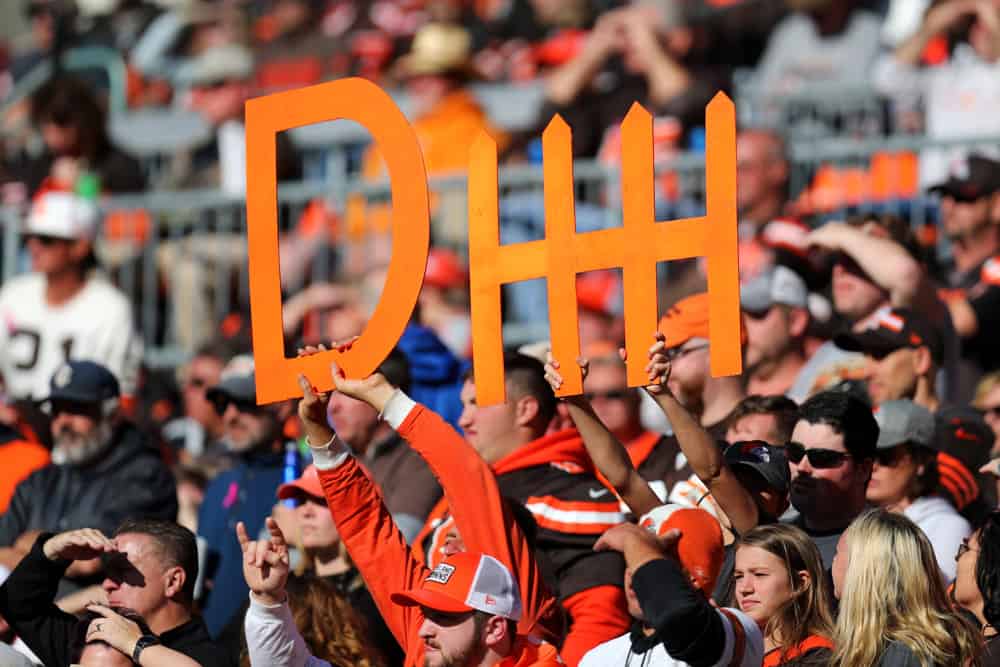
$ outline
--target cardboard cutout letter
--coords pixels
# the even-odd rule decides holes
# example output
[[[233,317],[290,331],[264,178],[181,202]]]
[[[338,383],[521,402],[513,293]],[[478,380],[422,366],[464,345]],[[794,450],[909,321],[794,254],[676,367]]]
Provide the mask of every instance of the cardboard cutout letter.
[[[711,372],[716,377],[742,372],[737,245],[735,115],[732,101],[720,92],[706,108],[706,216],[656,223],[654,214],[652,118],[639,104],[633,105],[623,124],[622,177],[623,227],[584,233],[576,233],[570,129],[557,115],[543,133],[545,222],[545,240],[500,246],[499,238],[496,145],[484,131],[471,147],[469,182],[469,232],[471,309],[477,404],[490,405],[505,401],[500,288],[503,284],[542,277],[547,279],[553,357],[561,361],[564,383],[558,394],[564,396],[582,393],[582,377],[573,360],[581,356],[575,284],[577,272],[622,267],[629,386],[646,385],[647,350],[657,326],[656,262],[704,256],[708,263]]]
[[[349,78],[249,100],[246,104],[247,178],[247,202],[252,329],[258,405],[301,396],[296,377],[303,372],[320,392],[333,388],[329,362],[335,359],[348,377],[363,378],[373,372],[395,346],[412,314],[422,284],[429,248],[429,211],[427,181],[422,154],[414,131],[391,98],[374,83],[360,78]],[[290,128],[339,119],[353,120],[366,127],[382,150],[391,180],[393,252],[381,300],[358,341],[345,353],[331,351],[301,359],[287,359],[284,353],[278,246],[276,172],[276,133]]]

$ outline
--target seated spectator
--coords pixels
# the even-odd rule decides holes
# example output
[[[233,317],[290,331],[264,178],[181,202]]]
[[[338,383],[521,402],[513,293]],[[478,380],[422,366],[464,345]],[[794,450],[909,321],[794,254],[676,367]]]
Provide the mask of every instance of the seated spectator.
[[[982,377],[976,389],[975,395],[971,405],[982,414],[983,418],[998,438],[994,440],[994,446],[991,453],[994,457],[1000,455],[1000,371],[995,371]]]
[[[594,157],[616,142],[610,138],[619,136],[618,126],[634,103],[639,102],[654,116],[663,117],[663,128],[673,128],[669,150],[677,148],[683,133],[704,123],[704,107],[718,91],[728,87],[728,80],[717,70],[700,66],[693,54],[694,34],[680,7],[671,3],[635,3],[602,14],[577,55],[548,74],[546,82],[547,107],[542,111],[542,123],[547,123],[552,114],[559,113],[573,130],[573,157]]]
[[[764,667],[817,665],[826,663],[831,654],[834,623],[830,607],[831,597],[821,556],[815,545],[801,530],[789,525],[773,524],[755,528],[740,538],[736,551],[733,602],[757,623],[765,637]]]
[[[206,489],[198,518],[198,536],[206,542],[207,556],[204,579],[212,584],[202,605],[206,625],[213,636],[217,636],[240,608],[247,591],[238,566],[242,558],[239,546],[232,538],[232,522],[243,521],[251,533],[256,535],[263,529],[265,518],[270,514],[277,489],[282,482],[285,445],[283,430],[285,420],[291,415],[292,407],[289,402],[260,406],[256,404],[255,375],[242,358],[237,357],[223,370],[221,382],[208,390],[207,396],[223,419],[225,429],[223,442],[237,460],[235,467],[216,476]]]
[[[779,99],[793,93],[823,90],[829,92],[846,89],[867,87],[870,68],[878,53],[880,24],[879,18],[872,12],[862,8],[858,0],[789,0],[787,4],[794,10],[774,27],[755,73],[755,89],[762,100]]]
[[[955,556],[957,571],[952,597],[963,608],[973,614],[981,629],[986,645],[983,661],[983,665],[994,665],[1000,653],[1000,643],[998,629],[1000,625],[1000,549],[1000,512],[993,511],[972,535],[962,542]]]
[[[971,527],[950,502],[936,494],[938,484],[937,453],[933,448],[935,444],[935,423],[933,414],[910,400],[892,400],[882,404],[874,415],[880,429],[875,460],[866,494],[868,501],[875,506],[906,515],[923,531],[931,543],[941,572],[948,583],[955,578],[955,551],[971,531]]]
[[[708,601],[722,558],[722,536],[716,521],[702,510],[666,505],[657,508],[639,521],[646,529],[627,522],[608,530],[597,543],[596,548],[620,551],[626,559],[626,587],[629,592],[629,609],[638,624],[637,633],[623,635],[597,647],[585,656],[581,665],[592,666],[629,663],[635,657],[644,664],[685,666],[690,665],[733,665],[741,667],[760,665],[764,654],[764,637],[757,623],[744,612],[732,608],[719,609]]]
[[[805,341],[810,319],[808,307],[809,294],[805,281],[789,268],[777,265],[741,287],[740,299],[747,342],[744,358],[745,365],[746,391],[751,394],[778,395],[789,392],[807,361]]]
[[[790,439],[798,418],[798,406],[790,399],[784,396],[770,396],[750,395],[739,402],[727,419],[726,442],[731,443],[756,440],[780,447],[785,445]]]
[[[774,129],[748,128],[737,132],[737,210],[741,240],[750,240],[757,236],[767,224],[784,214],[787,206],[790,168],[783,139]]]
[[[299,534],[297,543],[304,550],[307,571],[310,575],[327,583],[337,594],[332,596],[339,606],[350,606],[363,620],[356,632],[364,644],[375,648],[389,666],[402,664],[403,654],[380,614],[357,568],[351,562],[337,532],[332,516],[327,507],[316,467],[310,464],[298,480],[281,485],[278,490],[278,499],[294,501]],[[317,586],[301,583],[299,592],[305,595],[317,590]],[[300,623],[295,623],[299,627],[305,627]],[[247,566],[244,562],[244,575]],[[339,634],[331,631],[332,636]]]
[[[585,370],[583,398],[591,405],[597,417],[627,450],[630,461],[640,475],[654,490],[661,502],[665,500],[676,483],[687,478],[692,472],[683,462],[683,456],[675,435],[666,435],[645,429],[641,420],[641,389],[628,387],[625,363],[617,346],[606,341],[592,344],[583,350],[589,362]]]
[[[145,186],[142,168],[138,161],[114,146],[107,133],[106,115],[91,86],[76,78],[59,76],[51,79],[35,92],[31,98],[30,113],[33,126],[40,133],[44,148],[42,154],[7,165],[5,180],[21,189],[18,203],[34,198],[43,188],[74,192],[92,177],[99,192],[107,193],[126,193],[142,191]]]
[[[830,567],[841,534],[866,507],[866,491],[875,457],[879,429],[869,407],[860,400],[842,392],[823,392],[812,397],[800,406],[800,417],[785,451],[791,467],[790,501],[800,513],[794,523],[806,532],[817,546],[823,558],[824,567]]]
[[[966,161],[962,173],[950,176],[947,180],[931,189],[941,195],[942,228],[950,241],[953,266],[945,281],[954,291],[947,292],[944,297],[956,330],[962,340],[962,354],[982,371],[992,371],[1000,367],[993,344],[1000,323],[996,316],[996,303],[1000,288],[1000,222],[1000,162],[973,154]]]
[[[44,192],[35,202],[23,228],[33,272],[7,280],[0,291],[0,316],[7,324],[0,329],[0,367],[8,394],[14,399],[39,401],[45,398],[53,374],[66,359],[86,359],[103,365],[117,377],[125,396],[134,396],[142,351],[142,340],[134,328],[132,306],[125,294],[111,284],[98,272],[93,243],[99,231],[100,216],[94,203],[70,193]]]
[[[441,496],[441,489],[424,460],[381,417],[381,413],[368,404],[336,391],[331,395],[328,407],[329,420],[341,439],[347,444],[369,472],[382,492],[383,500],[393,516],[394,521],[410,543],[419,534],[428,516]],[[378,371],[394,386],[406,392],[410,384],[410,367],[404,354],[397,349],[380,365]]]
[[[669,392],[691,415],[695,417],[714,439],[722,439],[726,429],[726,418],[744,396],[741,378],[735,376],[715,378],[711,375],[709,365],[709,340],[708,293],[700,293],[681,300],[669,309],[660,322],[659,329],[665,336],[666,354],[670,362]]]
[[[908,112],[920,106],[923,110],[923,130],[929,138],[937,140],[980,135],[994,135],[1000,132],[1000,122],[992,112],[993,102],[1000,93],[996,75],[1000,72],[1000,10],[994,2],[972,0],[953,2],[938,2],[925,14],[920,27],[891,53],[881,57],[874,68],[873,83],[876,89],[894,101],[898,111]],[[921,156],[920,169],[921,184],[925,186],[940,181],[949,175],[949,165],[964,158],[969,149],[955,148],[924,151]],[[957,35],[957,40],[946,62],[927,67],[923,62],[929,46],[935,40],[955,40]],[[962,105],[954,105],[954,99],[962,99]]]
[[[979,633],[967,619],[953,610],[941,578],[929,575],[937,568],[933,548],[923,532],[905,516],[881,510],[874,510],[861,515],[839,538],[832,570],[834,593],[839,601],[839,611],[833,640],[835,649],[831,665],[842,667],[862,665],[934,665],[975,664],[982,651]]]
[[[60,367],[52,378],[50,393],[46,402],[52,421],[52,463],[34,472],[18,485],[6,512],[0,516],[0,562],[12,568],[29,550],[40,532],[91,526],[108,534],[126,517],[174,520],[178,509],[173,478],[144,433],[122,417],[118,382],[107,369],[90,361],[71,361]],[[78,561],[68,569],[67,576],[75,581],[64,583],[62,594],[73,592],[92,580],[102,569],[99,561]]]
[[[199,349],[189,361],[177,369],[177,383],[181,389],[182,415],[164,425],[162,433],[164,438],[178,453],[179,458],[186,463],[192,463],[212,470],[227,466],[227,457],[221,442],[224,432],[223,420],[207,397],[207,390],[219,384],[221,374],[229,355],[218,346],[209,345]]]
[[[834,342],[841,349],[864,354],[867,362],[866,383],[868,394],[876,406],[888,401],[908,399],[932,412],[940,408],[941,402],[936,390],[938,369],[943,364],[944,346],[938,329],[921,315],[909,309],[895,308],[879,315],[876,326],[863,331],[846,332],[835,337]]]
[[[193,613],[195,581],[198,575],[197,547],[193,534],[171,522],[158,520],[125,520],[110,539],[99,529],[84,528],[58,534],[44,533],[36,540],[31,550],[0,588],[0,613],[45,665],[70,665],[73,639],[79,625],[76,617],[60,610],[54,603],[58,581],[72,564],[103,557],[108,563],[103,588],[112,609],[123,606],[140,613],[161,645],[188,656],[203,667],[235,665],[235,656],[228,655],[212,643],[201,618]],[[119,650],[129,648],[128,655],[135,655],[134,634],[129,645],[112,634],[111,627],[101,638]],[[109,609],[91,604],[88,609],[108,618]],[[123,624],[109,620],[110,626],[121,632]],[[89,629],[100,633],[101,629],[93,626]]]
[[[289,565],[284,537],[276,521],[267,519],[270,537],[257,542],[249,540],[242,523],[237,525],[237,537],[244,553],[243,574],[250,591],[250,602],[244,623],[247,652],[242,655],[241,666],[269,666],[306,664],[318,666],[321,660],[333,665],[356,665],[360,667],[380,667],[384,664],[379,655],[381,644],[373,642],[362,632],[363,624],[347,600],[326,580],[310,576],[289,578]],[[282,633],[292,637],[292,657],[288,655],[285,643],[276,641]],[[309,662],[305,664],[305,656],[312,654]],[[293,662],[282,662],[291,657]]]
[[[520,618],[521,600],[516,580],[506,566],[488,555],[465,552],[449,557],[433,571],[419,563],[393,523],[374,486],[363,483],[364,473],[326,422],[324,401],[314,394],[306,377],[299,376],[304,397],[298,408],[329,507],[352,559],[359,567],[390,628],[407,654],[406,665],[417,665],[425,656],[428,665],[445,665],[449,659],[461,667],[492,666],[507,658],[525,665],[553,665],[558,663],[554,648],[518,637],[512,622]],[[400,592],[421,580],[425,591],[434,591],[436,600],[449,602],[444,610],[438,609],[438,603],[428,603],[421,592]],[[469,594],[478,567],[490,568],[494,574],[483,579],[482,597]],[[458,601],[486,601],[475,608]],[[484,642],[484,630],[488,625],[491,640]],[[334,364],[332,372],[336,384],[339,370]],[[486,613],[477,617],[476,608]],[[486,588],[487,579],[495,583]]]

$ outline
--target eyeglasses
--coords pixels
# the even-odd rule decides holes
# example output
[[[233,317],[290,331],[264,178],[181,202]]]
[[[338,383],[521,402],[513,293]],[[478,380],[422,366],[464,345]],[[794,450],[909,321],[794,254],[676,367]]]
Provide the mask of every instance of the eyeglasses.
[[[669,361],[673,362],[691,353],[709,348],[708,342],[704,344],[696,345],[686,348],[680,346],[672,348],[666,350],[665,353]]]
[[[188,379],[186,383],[186,388],[201,390],[206,389],[211,383],[208,379],[196,376],[193,376]]]
[[[217,395],[210,399],[216,412],[220,416],[224,415],[230,405],[234,405],[239,412],[250,414],[257,414],[261,412],[262,408],[253,401],[235,399],[225,395]]]
[[[849,453],[834,450],[819,448],[814,448],[808,449],[800,443],[794,442],[789,442],[785,447],[785,451],[788,458],[792,463],[799,464],[804,458],[808,458],[810,466],[817,469],[830,469],[838,467],[851,456]]]
[[[970,547],[969,542],[969,538],[964,538],[961,543],[958,549],[955,558],[956,562],[963,557],[966,553],[970,552],[978,552],[981,550]]]
[[[626,400],[632,393],[632,391],[626,388],[601,392],[588,392],[583,394],[583,397],[587,400],[592,402],[599,399],[606,400]]]

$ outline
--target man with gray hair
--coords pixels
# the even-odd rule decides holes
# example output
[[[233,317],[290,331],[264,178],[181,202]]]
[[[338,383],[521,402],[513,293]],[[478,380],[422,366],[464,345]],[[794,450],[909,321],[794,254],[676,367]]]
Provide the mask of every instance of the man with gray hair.
[[[145,435],[122,417],[119,406],[120,394],[118,381],[108,369],[92,361],[70,361],[58,368],[51,380],[49,396],[42,406],[51,416],[52,463],[33,473],[18,485],[7,511],[0,516],[0,564],[12,569],[29,550],[38,534],[45,531],[64,531],[86,527],[95,528],[109,534],[126,516],[175,520],[177,504],[173,477]],[[65,584],[60,593],[67,593],[89,582],[102,568],[99,560],[75,561],[65,574],[74,584]]]

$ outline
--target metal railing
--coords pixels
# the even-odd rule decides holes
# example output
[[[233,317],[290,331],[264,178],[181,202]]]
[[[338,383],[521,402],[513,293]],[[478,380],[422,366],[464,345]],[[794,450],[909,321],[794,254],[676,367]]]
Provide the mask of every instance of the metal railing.
[[[131,297],[138,325],[144,336],[148,362],[156,367],[181,362],[196,337],[178,329],[179,322],[189,322],[199,313],[207,320],[194,322],[214,329],[232,310],[244,310],[249,301],[245,244],[246,215],[244,201],[210,189],[113,197],[102,203],[106,225],[97,245],[98,254],[112,278]],[[807,213],[817,220],[859,212],[895,213],[917,225],[933,220],[937,206],[922,194],[919,184],[920,157],[934,150],[1000,150],[1000,137],[933,140],[923,137],[893,137],[880,140],[814,140],[790,145],[790,194],[797,203],[842,177],[844,190],[838,198],[820,198],[823,205]],[[283,280],[285,295],[293,295],[308,283],[331,280],[351,268],[346,257],[353,254],[355,274],[377,266],[387,258],[386,249],[373,246],[371,240],[385,237],[356,226],[347,212],[352,199],[371,209],[388,203],[389,185],[350,178],[282,185],[279,189],[279,223],[287,240]],[[502,242],[518,242],[542,237],[544,227],[543,185],[541,165],[506,167],[500,172]],[[619,170],[590,160],[573,165],[578,197],[578,230],[585,231],[621,224]],[[703,214],[704,162],[702,154],[686,153],[657,168],[659,220]],[[466,180],[463,174],[430,179],[436,202],[432,217],[432,239],[464,254],[466,243]],[[3,228],[2,278],[28,270],[20,233],[21,210],[0,207]],[[197,295],[177,291],[184,270],[202,271]],[[302,234],[300,222],[318,202],[325,206],[318,229]],[[886,162],[881,173],[873,175],[873,165],[882,156],[901,156],[899,163]],[[520,323],[513,320],[506,342],[513,343]],[[196,309],[186,317],[180,311],[186,303]]]

